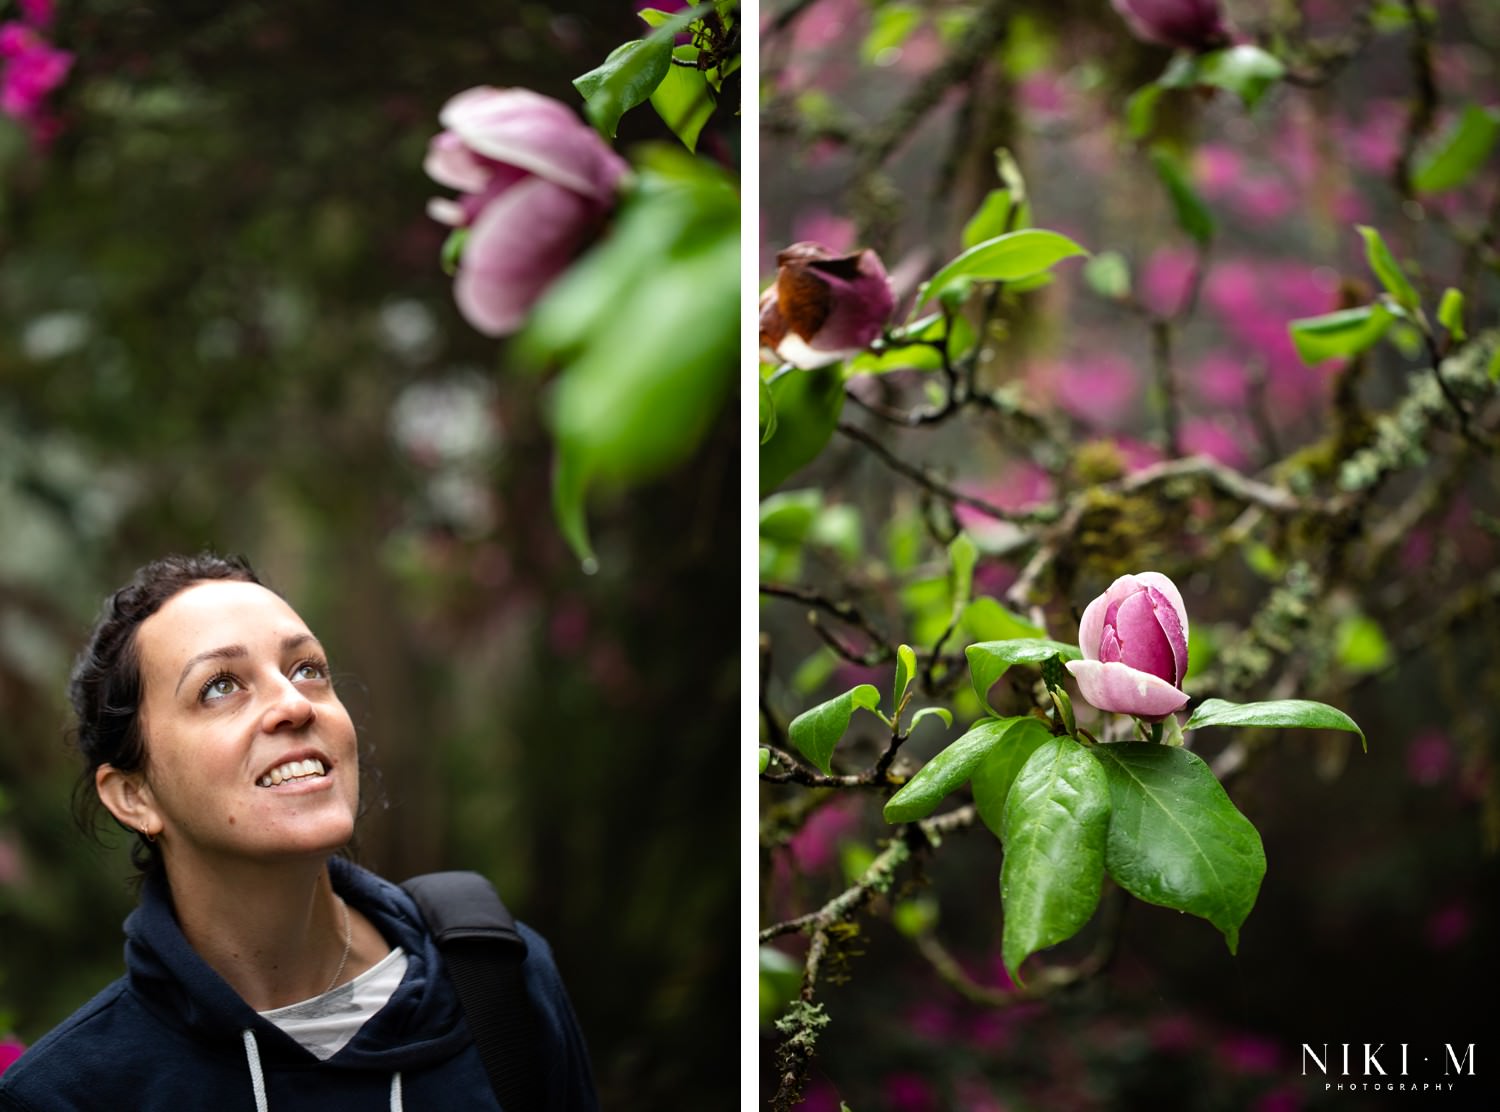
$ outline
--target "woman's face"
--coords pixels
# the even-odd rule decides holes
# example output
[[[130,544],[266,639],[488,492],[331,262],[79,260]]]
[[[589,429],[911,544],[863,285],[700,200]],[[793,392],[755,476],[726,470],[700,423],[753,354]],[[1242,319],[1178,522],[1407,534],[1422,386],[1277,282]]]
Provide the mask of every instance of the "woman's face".
[[[200,582],[172,597],[136,630],[143,689],[141,720],[146,752],[144,797],[156,819],[152,826],[171,870],[238,857],[263,861],[331,853],[349,842],[358,805],[358,761],[354,727],[331,682],[325,652],[293,609],[279,596],[256,584],[233,581]]]

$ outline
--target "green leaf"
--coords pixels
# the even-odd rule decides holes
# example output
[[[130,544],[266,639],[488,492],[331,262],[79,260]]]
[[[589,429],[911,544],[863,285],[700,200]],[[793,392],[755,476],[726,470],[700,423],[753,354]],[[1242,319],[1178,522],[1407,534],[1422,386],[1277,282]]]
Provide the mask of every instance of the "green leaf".
[[[817,488],[782,492],[769,496],[759,506],[759,537],[783,544],[802,544],[822,506],[822,493]]]
[[[1012,664],[1023,663],[1040,664],[1056,654],[1066,661],[1080,659],[1082,655],[1077,646],[1041,638],[1018,638],[977,643],[969,646],[965,650],[969,665],[973,689],[984,704],[988,706],[988,691]]]
[[[678,65],[670,65],[667,72],[650,96],[650,102],[662,120],[678,137],[689,151],[695,151],[697,141],[703,127],[714,113],[715,101],[705,71]],[[695,47],[684,46],[675,48],[676,55],[694,61],[698,53]]]
[[[1000,744],[1013,724],[1025,720],[1017,718],[1002,719],[988,718],[981,720],[929,760],[911,779],[888,800],[882,812],[887,823],[912,822],[930,815],[947,795],[967,782],[974,768],[992,748]]]
[[[1024,229],[995,237],[966,250],[944,266],[919,290],[917,305],[937,297],[963,280],[992,282],[1020,280],[1045,271],[1064,259],[1089,253],[1070,239],[1057,233],[1040,229]]]
[[[1455,342],[1462,343],[1467,337],[1463,321],[1464,306],[1465,300],[1464,295],[1459,289],[1448,287],[1442,296],[1437,315],[1440,322]]]
[[[929,932],[936,926],[939,916],[939,906],[937,901],[928,895],[900,901],[892,908],[892,923],[903,936],[914,938]]]
[[[777,1016],[781,1015],[798,995],[800,988],[804,969],[803,965],[780,951],[763,945],[759,948],[758,965],[758,1005],[760,1026],[769,1028]]]
[[[602,134],[611,139],[615,137],[620,119],[626,111],[648,100],[670,71],[674,33],[663,36],[660,28],[646,38],[625,43],[614,49],[602,65],[574,80],[573,85],[585,99],[586,113],[590,121]]]
[[[964,609],[960,619],[961,627],[976,641],[994,641],[1045,637],[1045,630],[1005,608],[999,601],[992,597],[984,596],[970,602]]]
[[[1487,160],[1500,134],[1500,110],[1483,108],[1475,104],[1468,104],[1457,123],[1419,157],[1412,178],[1412,185],[1420,193],[1435,193],[1457,188],[1467,183]]]
[[[917,667],[916,654],[910,645],[898,645],[893,701],[893,707],[899,708],[909,686],[916,673]]]
[[[1110,300],[1120,300],[1129,296],[1132,286],[1129,266],[1124,256],[1118,252],[1110,250],[1095,255],[1084,264],[1083,275],[1090,288],[1100,296]]]
[[[961,247],[966,250],[1009,231],[1009,220],[1012,209],[1010,189],[1000,188],[989,192],[979,208],[966,224],[961,235]]]
[[[960,532],[948,545],[954,614],[959,614],[963,607],[967,605],[972,595],[973,575],[978,557],[978,551],[972,539],[965,532]]]
[[[723,171],[674,147],[640,148],[638,183],[618,208],[610,234],[582,257],[550,287],[511,346],[516,359],[539,368],[561,365],[546,399],[545,414],[558,443],[553,506],[563,532],[587,566],[592,562],[584,514],[584,497],[597,478],[625,484],[648,479],[677,464],[697,446],[732,390],[737,367],[739,294],[739,200]],[[650,319],[653,327],[643,330],[638,322]]]
[[[1092,748],[1108,776],[1112,808],[1105,854],[1105,869],[1127,891],[1143,901],[1196,915],[1208,920],[1224,934],[1230,953],[1237,953],[1239,930],[1254,905],[1267,866],[1261,839],[1253,824],[1236,808],[1205,763],[1187,749],[1129,741]]]
[[[879,705],[879,693],[873,685],[862,684],[797,716],[789,726],[789,736],[795,747],[810,761],[825,774],[831,774],[831,757],[834,749],[846,730],[855,709],[875,710]]]
[[[1246,44],[1200,54],[1194,59],[1195,83],[1224,89],[1235,95],[1252,111],[1268,90],[1285,75],[1285,67],[1277,58],[1256,46]]]
[[[922,11],[914,5],[896,2],[881,5],[873,15],[870,31],[865,38],[860,50],[861,60],[866,64],[884,64],[889,51],[897,51],[917,28],[921,20]]]
[[[1392,655],[1390,644],[1378,622],[1364,614],[1351,614],[1341,619],[1335,632],[1335,657],[1341,666],[1356,673],[1369,674],[1381,671],[1388,665]]]
[[[1359,225],[1357,229],[1364,240],[1368,265],[1384,287],[1398,304],[1413,314],[1420,312],[1420,298],[1377,230],[1369,226]]]
[[[951,711],[943,707],[926,707],[919,710],[912,716],[907,731],[908,735],[914,733],[919,722],[928,717],[936,717],[941,719],[947,728],[952,728],[953,716]]]
[[[984,823],[997,838],[1003,837],[1003,824],[1006,801],[1016,776],[1035,750],[1053,737],[1050,727],[1040,717],[1028,716],[999,720],[1012,723],[999,742],[990,748],[971,771],[970,778],[976,807]]]
[[[774,397],[768,385],[764,379],[759,379],[759,424],[760,430],[759,443],[763,445],[773,436],[776,430],[777,421]]]
[[[1201,245],[1205,245],[1211,240],[1215,229],[1213,217],[1206,205],[1190,184],[1176,157],[1165,146],[1157,145],[1151,149],[1151,161],[1172,202],[1178,225],[1188,236]]]
[[[452,230],[446,238],[441,251],[441,264],[443,271],[447,276],[452,277],[457,274],[464,249],[470,234],[470,229],[461,227]]]
[[[851,505],[840,504],[825,507],[814,520],[807,538],[809,542],[834,550],[846,561],[853,563],[859,560],[864,551],[862,531],[863,525],[859,510]]]
[[[1110,827],[1111,789],[1103,768],[1093,754],[1074,739],[1056,736],[1040,745],[1017,774],[1004,807],[1001,838],[1005,852],[999,883],[1004,911],[1002,951],[1006,969],[1019,982],[1019,967],[1030,954],[1071,937],[1094,915],[1101,893],[1107,835]]]
[[[1389,310],[1379,303],[1291,321],[1287,327],[1299,357],[1309,366],[1334,358],[1351,358],[1377,343],[1388,331],[1394,319]]]
[[[951,359],[959,359],[972,348],[976,339],[972,325],[962,316],[945,317],[940,313],[935,313],[903,328],[894,330],[893,338],[930,341],[918,344],[890,344],[880,352],[866,351],[860,353],[845,363],[849,374],[864,373],[881,373],[897,370],[937,371],[943,367],[943,354],[932,343],[945,343]]]
[[[1364,733],[1346,713],[1326,704],[1308,700],[1283,700],[1238,704],[1219,699],[1208,699],[1198,706],[1184,725],[1184,729],[1195,729],[1210,726],[1260,726],[1278,728],[1306,728],[1335,729],[1356,733],[1360,738],[1362,746],[1367,752],[1367,743]]]
[[[757,771],[758,775],[764,773],[769,766],[771,757],[770,749],[763,747],[758,748]]]
[[[777,425],[774,435],[759,447],[759,487],[762,496],[774,490],[790,477],[817,457],[831,438],[846,399],[839,369],[835,366],[805,372],[795,371],[780,375],[769,383],[777,415]]]
[[[1156,105],[1165,91],[1161,84],[1153,82],[1137,90],[1127,100],[1125,113],[1128,135],[1138,142],[1147,138],[1153,129]]]

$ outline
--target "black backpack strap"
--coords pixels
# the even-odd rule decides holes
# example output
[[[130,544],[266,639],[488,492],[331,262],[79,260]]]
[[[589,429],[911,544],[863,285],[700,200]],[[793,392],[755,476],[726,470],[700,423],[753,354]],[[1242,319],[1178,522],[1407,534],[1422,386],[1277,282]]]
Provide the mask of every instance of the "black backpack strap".
[[[503,1112],[529,1112],[540,1107],[538,1078],[541,1065],[534,1038],[536,1023],[520,970],[528,948],[490,881],[474,871],[450,871],[415,876],[401,885],[418,906],[441,951],[477,1049]]]

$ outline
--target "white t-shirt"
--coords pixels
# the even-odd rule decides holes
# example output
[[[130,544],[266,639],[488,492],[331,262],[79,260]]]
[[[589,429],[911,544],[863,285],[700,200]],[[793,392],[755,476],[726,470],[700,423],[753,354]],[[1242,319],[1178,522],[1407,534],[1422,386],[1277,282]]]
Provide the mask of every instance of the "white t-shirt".
[[[386,1004],[403,979],[408,962],[403,950],[396,946],[385,958],[349,982],[310,999],[259,1014],[276,1025],[320,1060],[327,1060],[345,1046],[366,1022]]]

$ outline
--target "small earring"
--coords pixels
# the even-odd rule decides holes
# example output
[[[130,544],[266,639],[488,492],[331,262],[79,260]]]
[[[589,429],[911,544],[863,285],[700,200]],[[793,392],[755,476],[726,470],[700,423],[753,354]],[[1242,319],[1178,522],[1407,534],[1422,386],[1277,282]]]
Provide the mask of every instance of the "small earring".
[[[156,841],[156,837],[148,831],[146,827],[143,826],[139,828],[139,833],[149,842],[154,844]]]

